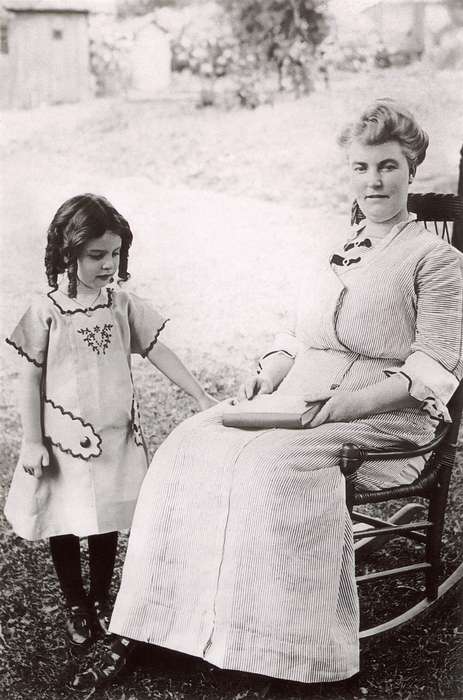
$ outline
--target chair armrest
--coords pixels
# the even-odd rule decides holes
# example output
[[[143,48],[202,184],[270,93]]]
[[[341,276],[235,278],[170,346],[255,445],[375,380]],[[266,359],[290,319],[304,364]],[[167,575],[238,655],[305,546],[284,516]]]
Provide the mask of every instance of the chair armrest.
[[[397,446],[398,449],[385,451],[376,449],[368,449],[359,446],[353,443],[345,443],[341,449],[340,467],[341,471],[344,476],[353,476],[364,461],[377,461],[398,459],[424,455],[435,450],[441,443],[449,430],[450,424],[441,424],[437,430],[434,438],[429,442],[423,446],[417,447],[411,444],[407,445]]]

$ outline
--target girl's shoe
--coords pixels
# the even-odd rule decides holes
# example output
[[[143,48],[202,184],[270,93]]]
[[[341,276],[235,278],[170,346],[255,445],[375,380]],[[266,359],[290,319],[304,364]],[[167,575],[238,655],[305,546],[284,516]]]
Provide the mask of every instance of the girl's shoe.
[[[76,675],[73,680],[70,686],[71,690],[89,690],[100,687],[111,682],[118,677],[125,667],[136,645],[136,642],[122,637],[114,637],[109,650],[104,655],[99,662],[84,672]]]
[[[77,648],[86,648],[91,642],[93,638],[90,616],[87,607],[83,605],[75,605],[68,608],[68,616],[66,622],[66,627],[71,643]]]
[[[109,625],[111,616],[111,608],[110,603],[108,599],[98,600],[93,601],[93,607],[94,609],[96,626],[99,633],[108,634]]]

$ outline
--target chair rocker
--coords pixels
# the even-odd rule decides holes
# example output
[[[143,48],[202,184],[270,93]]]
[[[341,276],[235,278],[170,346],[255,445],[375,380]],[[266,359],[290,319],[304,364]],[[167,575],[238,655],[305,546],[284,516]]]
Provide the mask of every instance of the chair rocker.
[[[424,556],[421,562],[402,565],[395,568],[365,573],[356,577],[357,584],[398,576],[412,575],[423,571],[425,583],[424,597],[402,613],[385,622],[360,631],[360,639],[366,639],[393,629],[409,621],[430,608],[463,579],[463,561],[440,585],[442,536],[450,480],[454,463],[463,404],[463,381],[448,404],[452,423],[438,427],[435,438],[429,443],[420,447],[407,444],[398,445],[396,449],[388,451],[372,450],[351,443],[343,444],[339,466],[346,479],[346,501],[354,526],[354,541],[357,564],[392,538],[402,537],[424,546]],[[459,250],[463,252],[463,197],[457,194],[409,194],[408,206],[426,226],[440,235]],[[374,491],[356,489],[355,473],[364,461],[391,460],[414,457],[422,454],[427,458],[424,470],[412,484]],[[419,497],[421,502],[407,503],[386,521],[358,511],[353,507]],[[365,217],[355,201],[352,210],[352,223],[358,223]]]

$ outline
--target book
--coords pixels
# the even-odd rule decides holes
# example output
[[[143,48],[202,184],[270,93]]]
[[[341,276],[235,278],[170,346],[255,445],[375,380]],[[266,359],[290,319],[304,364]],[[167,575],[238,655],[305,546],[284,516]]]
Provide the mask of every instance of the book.
[[[226,408],[222,417],[223,426],[250,429],[285,428],[293,429],[302,429],[310,426],[311,421],[326,401],[307,401],[301,396],[270,394],[260,394],[249,400],[241,401]]]

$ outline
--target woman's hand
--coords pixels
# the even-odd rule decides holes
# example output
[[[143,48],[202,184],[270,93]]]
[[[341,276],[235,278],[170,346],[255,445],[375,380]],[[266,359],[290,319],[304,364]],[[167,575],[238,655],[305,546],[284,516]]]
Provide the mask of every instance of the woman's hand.
[[[316,427],[327,422],[346,422],[374,415],[411,407],[415,408],[420,406],[421,402],[409,394],[408,389],[409,380],[403,374],[397,373],[380,382],[355,391],[342,391],[336,390],[328,393],[329,398],[311,422],[309,427]],[[318,399],[312,396],[306,399],[313,401]],[[326,399],[326,395],[319,398]]]
[[[20,462],[25,472],[30,475],[36,478],[40,478],[43,473],[42,467],[46,467],[49,466],[49,454],[47,448],[40,442],[24,442],[21,449]]]
[[[204,393],[196,399],[198,406],[201,411],[206,410],[220,402],[206,392],[202,392]]]
[[[269,394],[273,393],[274,389],[273,383],[265,374],[261,373],[262,374],[254,375],[245,381],[245,383],[240,386],[237,396],[238,401],[250,400],[258,394]]]
[[[335,391],[321,408],[314,418],[310,423],[310,428],[314,428],[325,423],[332,422],[346,422],[357,419],[368,414],[366,402],[362,401],[362,396],[360,392],[350,391]]]

